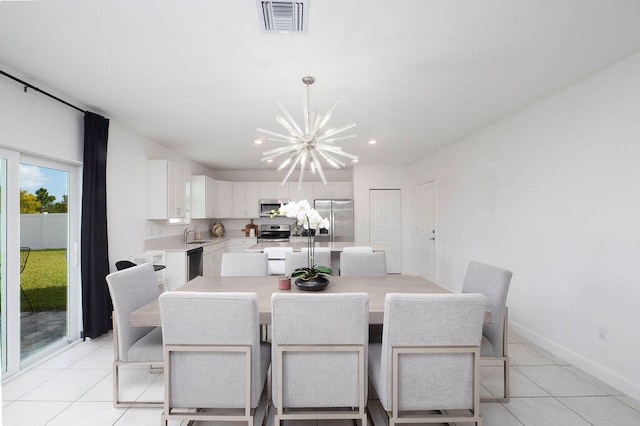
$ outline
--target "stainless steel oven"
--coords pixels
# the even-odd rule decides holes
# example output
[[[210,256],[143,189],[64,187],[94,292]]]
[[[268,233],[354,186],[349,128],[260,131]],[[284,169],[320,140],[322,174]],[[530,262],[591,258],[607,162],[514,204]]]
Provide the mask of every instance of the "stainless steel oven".
[[[289,242],[289,240],[291,229],[291,225],[287,224],[261,224],[260,229],[259,236],[257,240],[259,242]]]

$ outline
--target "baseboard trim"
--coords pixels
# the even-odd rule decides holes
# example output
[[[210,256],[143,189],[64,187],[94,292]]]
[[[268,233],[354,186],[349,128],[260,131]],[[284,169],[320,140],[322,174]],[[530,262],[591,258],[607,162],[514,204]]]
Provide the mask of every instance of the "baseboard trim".
[[[540,335],[521,325],[516,322],[509,321],[510,330],[542,348],[563,359],[578,368],[622,392],[630,397],[640,401],[640,384],[632,382],[613,371],[577,353],[572,351],[561,345]]]

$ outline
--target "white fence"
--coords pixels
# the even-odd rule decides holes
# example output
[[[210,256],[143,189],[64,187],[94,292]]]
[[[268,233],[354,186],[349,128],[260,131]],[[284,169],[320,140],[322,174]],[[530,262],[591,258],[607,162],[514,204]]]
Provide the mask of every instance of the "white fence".
[[[47,249],[67,249],[68,213],[51,213],[49,214],[21,214],[20,233],[20,245],[29,247],[34,250]]]

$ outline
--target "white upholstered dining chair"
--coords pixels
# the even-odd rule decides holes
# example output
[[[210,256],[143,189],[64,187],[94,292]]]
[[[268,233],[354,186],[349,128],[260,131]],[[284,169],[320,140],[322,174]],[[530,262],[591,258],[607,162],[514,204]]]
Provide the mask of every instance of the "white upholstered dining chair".
[[[508,351],[508,313],[506,301],[513,272],[505,269],[471,260],[468,266],[462,288],[462,293],[482,293],[487,299],[487,308],[491,313],[491,322],[483,325],[481,348],[481,359],[501,361],[503,368],[503,395],[496,399],[507,403],[510,398],[510,369]]]
[[[347,276],[382,276],[387,274],[385,252],[353,252],[343,251],[340,255],[340,275]]]
[[[282,420],[337,419],[360,419],[363,426],[368,423],[365,409],[367,397],[367,382],[366,365],[367,355],[368,297],[366,293],[319,294],[289,294],[275,293],[272,297],[272,399],[275,410],[275,424],[279,425]]]
[[[293,251],[293,248],[289,246],[290,247],[265,247],[263,252],[267,254],[268,260],[268,275],[281,275],[285,274],[285,255]]]
[[[300,252],[290,252],[285,254],[285,275],[289,275],[298,268],[308,267],[308,251],[302,251]],[[314,264],[320,266],[324,266],[331,267],[331,253],[328,251],[322,251],[318,252],[316,248],[314,252],[315,261]]]
[[[159,298],[164,344],[165,370],[165,397],[162,421],[165,426],[169,420],[226,421],[242,421],[253,426],[255,413],[263,391],[271,358],[269,343],[259,343],[259,317],[256,293],[218,293],[173,291],[163,293]]]
[[[369,246],[348,246],[343,248],[343,252],[372,252],[373,248]]]
[[[389,293],[385,295],[384,322],[382,343],[372,343],[369,347],[369,369],[370,379],[382,406],[389,418],[389,424],[411,422],[428,423],[471,422],[481,425],[479,399],[479,364],[481,333],[485,314],[486,298],[480,294],[419,294]],[[445,410],[462,410],[449,415]],[[445,412],[435,415],[433,411]]]
[[[266,253],[252,252],[244,252],[242,253],[223,253],[221,263],[221,276],[268,276],[268,257]]]
[[[163,362],[162,337],[161,329],[157,327],[131,327],[130,322],[130,316],[132,312],[157,299],[160,294],[153,265],[149,263],[143,264],[109,274],[106,279],[113,305],[114,360],[113,365],[113,402],[115,407],[136,406],[158,407],[162,405],[162,401],[142,401],[138,400],[120,401],[120,369],[124,366],[144,366],[150,368],[154,366],[162,366]]]

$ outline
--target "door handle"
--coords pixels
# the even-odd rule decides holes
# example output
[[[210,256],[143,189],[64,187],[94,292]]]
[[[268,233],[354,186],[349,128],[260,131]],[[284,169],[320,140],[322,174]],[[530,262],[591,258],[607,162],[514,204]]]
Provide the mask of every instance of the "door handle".
[[[435,237],[431,237],[431,238],[428,239],[434,241],[435,241]]]

